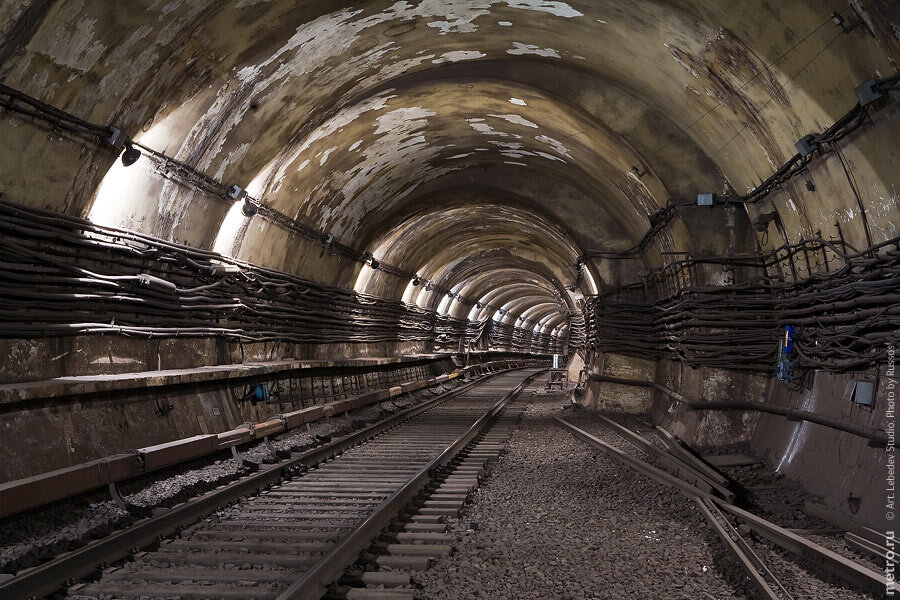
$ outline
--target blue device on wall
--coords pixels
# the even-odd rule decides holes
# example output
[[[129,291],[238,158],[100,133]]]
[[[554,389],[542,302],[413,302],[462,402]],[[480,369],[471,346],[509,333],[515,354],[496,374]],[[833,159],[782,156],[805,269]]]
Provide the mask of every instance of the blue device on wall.
[[[777,377],[779,381],[787,383],[793,381],[793,365],[790,359],[793,350],[794,336],[794,326],[787,325],[784,330],[784,335],[780,344],[777,367]]]

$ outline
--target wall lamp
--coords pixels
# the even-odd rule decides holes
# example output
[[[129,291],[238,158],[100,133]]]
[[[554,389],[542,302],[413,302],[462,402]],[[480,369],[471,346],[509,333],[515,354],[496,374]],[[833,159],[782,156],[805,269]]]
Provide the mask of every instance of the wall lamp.
[[[134,164],[142,155],[139,149],[137,148],[129,141],[125,145],[125,150],[121,157],[121,161],[124,167],[128,167]]]

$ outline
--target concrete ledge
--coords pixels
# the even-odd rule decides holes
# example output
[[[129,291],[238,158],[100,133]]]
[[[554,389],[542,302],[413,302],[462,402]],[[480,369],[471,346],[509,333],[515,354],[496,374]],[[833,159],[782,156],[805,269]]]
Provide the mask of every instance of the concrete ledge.
[[[398,364],[449,358],[452,354],[422,354],[399,357],[384,357],[337,360],[285,360],[223,365],[183,369],[86,376],[61,377],[48,380],[0,384],[0,405],[41,399],[124,390],[130,390],[260,376],[293,370],[306,369],[367,367]]]
[[[261,423],[245,423],[234,429],[217,434],[193,436],[127,452],[22,479],[0,484],[0,518],[21,512],[112,483],[123,481],[144,473],[204,456],[274,434],[289,430],[318,419],[362,407],[419,388],[422,381],[415,381],[345,399],[284,414],[276,415]],[[459,376],[459,371],[448,375],[443,375],[428,381],[427,385],[438,385]],[[513,361],[497,361],[490,364],[499,370],[511,367]]]

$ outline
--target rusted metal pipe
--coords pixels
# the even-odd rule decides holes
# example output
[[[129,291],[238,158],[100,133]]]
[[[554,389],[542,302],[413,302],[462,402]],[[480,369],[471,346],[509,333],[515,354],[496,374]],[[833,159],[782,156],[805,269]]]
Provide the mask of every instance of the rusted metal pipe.
[[[754,411],[780,415],[791,421],[808,421],[868,439],[870,447],[887,447],[888,438],[884,430],[855,424],[819,414],[791,407],[784,407],[741,401],[697,401],[691,400],[664,385],[650,381],[629,379],[590,374],[590,380],[595,381],[655,389],[693,410],[733,410]]]

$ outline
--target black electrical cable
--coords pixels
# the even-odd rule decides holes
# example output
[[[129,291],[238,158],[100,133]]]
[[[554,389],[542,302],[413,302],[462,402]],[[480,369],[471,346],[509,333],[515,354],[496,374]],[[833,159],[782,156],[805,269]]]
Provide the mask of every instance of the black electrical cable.
[[[0,337],[38,337],[111,333],[142,338],[219,336],[240,341],[276,341],[300,343],[431,341],[438,347],[454,348],[481,332],[479,325],[394,300],[378,298],[320,284],[230,258],[120,229],[96,226],[84,220],[0,200]],[[562,346],[562,341],[548,336],[527,342],[532,351],[545,353]],[[525,340],[530,332],[519,331],[515,338]]]

